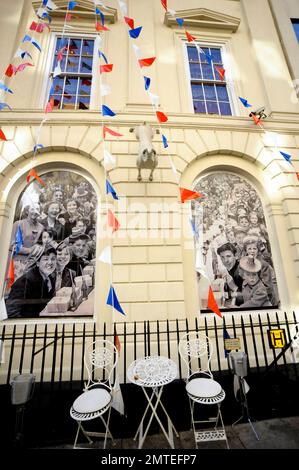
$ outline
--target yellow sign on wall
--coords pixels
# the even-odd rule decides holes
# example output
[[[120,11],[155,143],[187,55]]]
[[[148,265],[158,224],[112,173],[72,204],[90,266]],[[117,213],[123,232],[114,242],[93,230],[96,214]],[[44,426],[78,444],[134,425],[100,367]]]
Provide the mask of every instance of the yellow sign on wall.
[[[285,347],[286,343],[286,337],[285,330],[283,329],[270,329],[272,330],[268,330],[268,333],[270,348],[275,349],[281,349]]]

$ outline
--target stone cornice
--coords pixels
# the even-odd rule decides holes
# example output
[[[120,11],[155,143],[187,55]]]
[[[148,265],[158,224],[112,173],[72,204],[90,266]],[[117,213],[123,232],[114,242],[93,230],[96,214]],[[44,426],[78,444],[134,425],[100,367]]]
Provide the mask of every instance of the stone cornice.
[[[83,19],[91,19],[94,21],[95,16],[94,7],[94,3],[90,0],[80,0],[79,5],[75,8],[73,12],[74,16],[78,16]],[[59,7],[58,9],[50,12],[51,17],[55,20],[63,19],[65,15],[67,7],[68,0],[55,0],[55,4]],[[106,7],[100,7],[105,16],[105,21],[109,23],[115,23],[118,18],[116,9],[105,6]],[[32,1],[32,6],[36,12],[41,6],[41,0]]]
[[[182,10],[176,11],[176,17],[180,18],[184,18],[184,25],[190,27],[204,29],[208,28],[209,29],[225,30],[231,32],[236,32],[238,28],[240,23],[240,19],[238,18],[208,9],[204,8],[195,8],[197,9]],[[164,19],[164,23],[168,26],[178,26],[175,18],[170,13],[166,12]]]
[[[251,119],[246,117],[233,116],[229,117],[196,115],[187,113],[167,113],[169,118],[165,128],[185,129],[186,128],[195,129],[199,128],[212,130],[245,131],[255,133],[262,133],[263,131],[256,127]],[[78,111],[74,112],[59,110],[61,111],[51,113],[51,117],[44,123],[45,126],[62,125],[80,126],[93,125],[100,125],[102,121],[101,115],[98,110],[92,111]],[[44,113],[39,110],[14,110],[13,112],[5,111],[0,114],[0,126],[22,126],[39,125],[44,117]],[[154,126],[158,126],[157,121],[152,111],[141,110],[137,113],[136,111],[129,111],[123,112],[115,109],[117,116],[112,120],[104,120],[104,122],[114,126],[131,126],[139,123],[145,120]],[[299,113],[292,115],[284,115],[284,119],[273,119],[269,118],[263,123],[265,130],[287,134],[299,134]]]

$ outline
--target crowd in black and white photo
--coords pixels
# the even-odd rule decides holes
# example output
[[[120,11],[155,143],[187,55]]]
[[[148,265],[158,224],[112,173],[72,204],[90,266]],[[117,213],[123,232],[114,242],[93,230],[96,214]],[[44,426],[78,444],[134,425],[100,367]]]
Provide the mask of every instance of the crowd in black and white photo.
[[[196,219],[197,230],[203,230],[202,258],[208,277],[211,281],[215,297],[222,308],[244,308],[277,307],[279,303],[277,285],[268,233],[261,201],[255,189],[243,179],[235,175],[227,173],[216,173],[201,179],[195,189],[205,196],[202,200],[201,216]],[[206,303],[207,294],[203,276],[198,274],[200,298]]]
[[[6,293],[6,306],[8,317],[38,317],[41,312],[59,314],[66,313],[70,308],[73,312],[81,301],[85,299],[93,286],[94,278],[94,262],[96,246],[96,220],[97,198],[96,194],[90,183],[79,175],[69,172],[57,171],[44,174],[45,187],[32,183],[21,196],[17,207],[15,220],[12,232],[9,259],[13,256],[14,266],[14,281],[10,289]],[[19,227],[22,235],[22,246],[16,251],[16,235]]]

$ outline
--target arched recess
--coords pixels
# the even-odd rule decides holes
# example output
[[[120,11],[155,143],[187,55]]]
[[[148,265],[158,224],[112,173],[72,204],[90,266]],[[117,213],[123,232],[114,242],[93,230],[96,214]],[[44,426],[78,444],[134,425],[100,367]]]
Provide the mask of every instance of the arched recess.
[[[281,310],[288,310],[293,309],[296,305],[296,298],[294,298],[294,293],[298,288],[296,281],[295,271],[282,203],[282,196],[278,187],[274,185],[270,175],[264,171],[254,163],[248,159],[222,154],[200,156],[188,165],[182,175],[181,179],[180,186],[188,188],[194,188],[197,181],[202,177],[211,173],[224,171],[238,175],[248,181],[256,190],[262,202],[265,217],[273,253],[273,262],[276,270],[278,286],[281,304],[280,306]],[[186,311],[193,312],[195,316],[200,311],[198,299],[197,280],[195,269],[195,254],[194,249],[185,249],[183,245],[183,265],[185,286]]]
[[[96,254],[107,244],[102,215],[106,210],[105,204],[101,203],[105,192],[105,173],[103,167],[94,159],[89,156],[83,156],[76,152],[69,151],[66,156],[66,151],[48,151],[45,149],[42,153],[36,156],[34,162],[34,167],[41,178],[44,173],[55,171],[70,171],[84,177],[92,186],[98,198],[97,233]],[[3,247],[3,260],[7,257],[16,205],[19,197],[26,187],[26,177],[32,165],[32,159],[25,160],[21,159],[16,163],[6,172],[0,183],[0,246]],[[93,318],[87,321],[96,321],[100,328],[105,320],[109,319],[109,312],[105,302],[109,285],[109,268],[96,260],[95,292],[98,294],[94,296],[94,314]],[[48,318],[42,319],[28,319],[5,320],[11,322],[48,322],[65,321],[61,318],[52,320]],[[3,290],[5,275],[5,263],[1,263],[0,274],[1,290]],[[73,319],[69,317],[64,320],[68,322]],[[78,319],[74,321],[82,321],[82,317]],[[101,275],[98,274],[101,268]]]

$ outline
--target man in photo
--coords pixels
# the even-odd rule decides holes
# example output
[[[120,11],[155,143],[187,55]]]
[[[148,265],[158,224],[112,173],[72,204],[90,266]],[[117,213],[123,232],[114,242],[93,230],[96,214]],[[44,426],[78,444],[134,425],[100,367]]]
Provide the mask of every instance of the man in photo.
[[[56,250],[52,247],[46,248],[37,244],[35,248],[36,255],[33,267],[23,274],[20,278],[16,280],[12,287],[6,302],[6,306],[8,318],[26,317],[31,318],[38,317],[40,312],[45,308],[47,304],[53,297],[55,293],[55,280],[56,258]]]
[[[260,275],[262,267],[261,263],[258,259],[251,257],[247,256],[241,258],[240,263],[240,269],[242,273],[244,280],[241,294],[237,294],[238,303],[241,308],[255,308],[262,307],[271,306],[271,302],[269,300],[266,287],[261,280]]]

